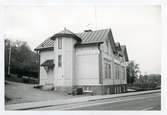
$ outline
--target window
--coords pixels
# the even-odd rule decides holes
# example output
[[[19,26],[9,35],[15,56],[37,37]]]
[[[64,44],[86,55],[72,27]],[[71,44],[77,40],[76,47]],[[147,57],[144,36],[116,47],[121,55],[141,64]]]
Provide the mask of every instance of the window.
[[[107,63],[105,63],[104,67],[105,65],[105,70],[104,68],[105,72],[105,78],[107,78]]]
[[[124,67],[122,67],[123,69],[123,78],[125,81],[125,78],[126,74],[125,76],[126,72],[124,71],[126,71]]]
[[[117,63],[117,71],[118,75],[117,73],[118,80],[119,79],[119,75],[120,77],[119,72],[119,65]]]
[[[109,78],[111,78],[111,67],[109,63]]]
[[[120,68],[121,76],[122,81],[124,78],[123,69],[122,65]]]
[[[120,69],[118,64],[115,64],[115,78],[118,79],[119,79],[119,75],[120,75],[119,71]]]
[[[107,63],[105,63],[104,67],[105,65],[105,78],[111,78],[111,65]]]
[[[106,46],[107,50],[106,53],[109,54],[109,41],[110,40],[106,41]]]
[[[58,67],[62,67],[62,55],[58,55]]]
[[[62,38],[60,36],[58,39],[58,49],[62,49]]]
[[[108,54],[108,41],[106,41],[107,52]]]
[[[83,90],[86,91],[91,91],[91,86],[84,86]]]
[[[91,91],[91,86],[88,86],[87,89],[89,91]]]
[[[115,63],[115,79],[117,79],[117,65]]]

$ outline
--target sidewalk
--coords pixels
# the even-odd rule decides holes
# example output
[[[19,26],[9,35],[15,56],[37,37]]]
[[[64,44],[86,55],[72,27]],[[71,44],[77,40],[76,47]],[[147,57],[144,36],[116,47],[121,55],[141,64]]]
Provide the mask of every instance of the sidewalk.
[[[160,90],[154,90],[150,91],[137,92],[129,93],[118,94],[110,95],[99,95],[95,96],[79,97],[71,99],[58,100],[52,101],[54,100],[50,101],[45,101],[37,102],[23,103],[17,104],[7,105],[5,106],[5,110],[24,110],[36,108],[47,107],[59,105],[61,105],[75,103],[83,102],[87,101],[100,100],[110,98],[114,98],[128,96],[138,95],[145,94],[160,92]]]

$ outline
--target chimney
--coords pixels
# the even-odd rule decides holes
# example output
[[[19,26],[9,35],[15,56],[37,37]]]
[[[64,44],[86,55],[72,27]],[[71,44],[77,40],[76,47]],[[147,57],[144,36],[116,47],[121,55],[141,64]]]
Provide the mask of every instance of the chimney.
[[[90,29],[86,30],[83,31],[85,32],[92,32],[92,30]]]

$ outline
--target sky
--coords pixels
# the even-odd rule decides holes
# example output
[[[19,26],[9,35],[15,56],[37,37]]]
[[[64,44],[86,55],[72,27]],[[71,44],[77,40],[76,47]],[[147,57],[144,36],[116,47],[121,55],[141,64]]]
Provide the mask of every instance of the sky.
[[[161,10],[160,6],[147,6],[149,5],[141,6],[143,5],[138,6],[134,5],[127,6],[101,5],[54,5],[52,6],[6,6],[4,12],[5,10],[5,37],[14,40],[18,40],[27,41],[32,50],[36,47],[42,42],[49,37],[58,32],[64,29],[65,27],[75,33],[82,32],[86,29],[98,30],[99,29],[111,28],[115,42],[119,42],[123,45],[126,45],[128,53],[129,59],[134,61],[140,65],[140,68],[143,74],[152,74],[150,73],[161,74],[161,38]]]

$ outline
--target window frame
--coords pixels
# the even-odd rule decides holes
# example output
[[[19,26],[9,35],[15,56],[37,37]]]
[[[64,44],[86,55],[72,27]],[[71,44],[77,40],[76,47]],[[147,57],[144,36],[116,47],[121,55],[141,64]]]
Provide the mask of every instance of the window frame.
[[[62,49],[62,37],[59,37],[58,40],[58,49]]]
[[[106,43],[106,49],[107,47],[106,51],[107,49],[106,53],[109,54],[109,40],[107,40]]]
[[[107,72],[108,74],[107,69],[107,63],[104,64],[105,68],[105,78],[107,78]]]
[[[106,79],[109,78],[111,78],[111,64],[109,63],[104,63],[104,74],[106,75],[104,75]]]
[[[109,70],[109,76],[107,77],[111,78],[111,64],[107,64],[110,66],[108,66]]]
[[[118,66],[121,66],[117,64],[117,68],[118,76],[118,81],[120,78],[120,67]]]
[[[58,67],[62,67],[62,55],[58,55]]]

